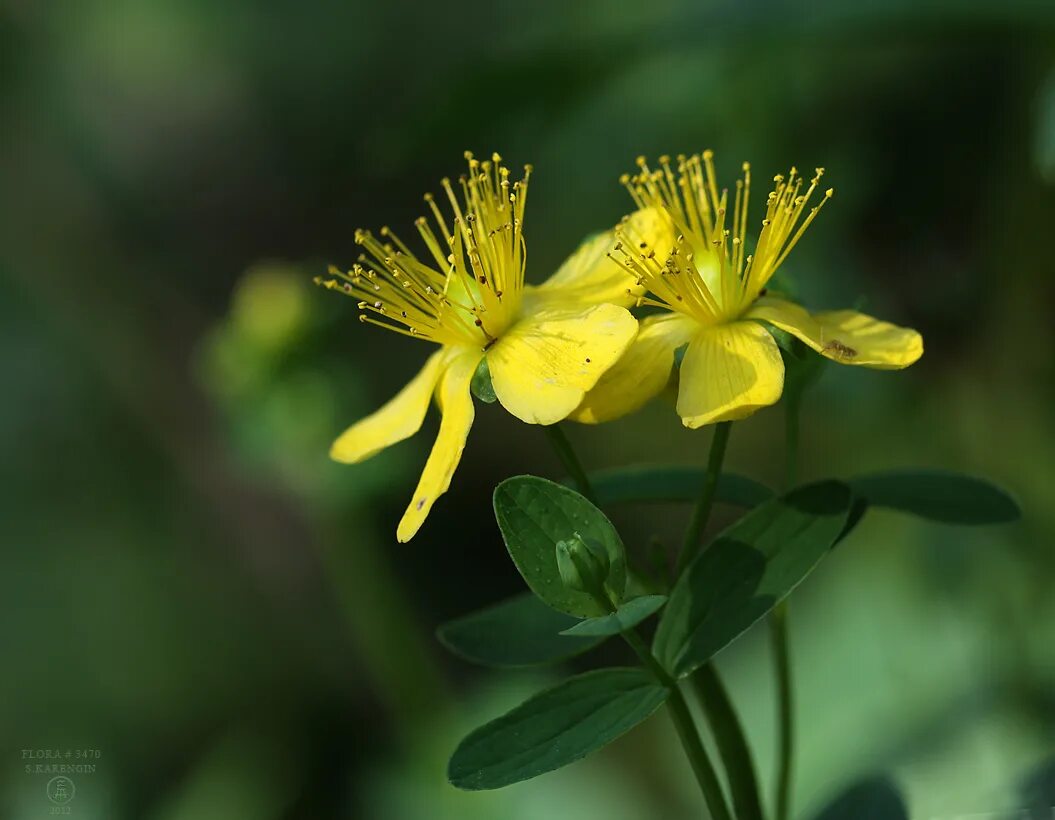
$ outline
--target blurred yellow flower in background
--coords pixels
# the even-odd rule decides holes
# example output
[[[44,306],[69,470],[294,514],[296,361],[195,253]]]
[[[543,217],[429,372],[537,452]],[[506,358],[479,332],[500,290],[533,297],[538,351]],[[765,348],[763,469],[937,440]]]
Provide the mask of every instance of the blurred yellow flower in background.
[[[814,207],[808,207],[824,171],[818,168],[808,185],[793,167],[787,176],[776,175],[753,254],[746,253],[746,230],[751,183],[750,166],[745,162],[729,214],[728,190],[718,190],[711,151],[701,155],[678,156],[676,175],[668,157],[660,157],[661,170],[650,170],[644,158],[638,158],[639,173],[621,179],[640,210],[619,227],[615,254],[647,293],[636,301],[668,311],[643,320],[637,339],[617,365],[607,372],[571,417],[586,424],[604,422],[636,410],[664,388],[673,369],[676,349],[687,344],[681,365],[677,411],[688,428],[741,418],[778,401],[783,391],[784,367],[778,346],[762,321],[794,335],[820,354],[836,362],[883,369],[903,369],[923,355],[921,334],[848,309],[810,314],[798,304],[766,293],[766,285],[834,191],[828,189]],[[648,229],[661,224],[658,234]]]
[[[469,384],[485,357],[497,400],[512,414],[526,423],[549,425],[566,418],[628,347],[637,333],[637,322],[625,307],[607,302],[631,303],[633,280],[608,256],[617,241],[611,231],[586,242],[547,282],[534,288],[525,284],[526,251],[523,222],[531,166],[516,183],[496,153],[490,161],[479,161],[467,152],[468,174],[459,180],[460,198],[447,178],[441,184],[451,212],[450,222],[431,194],[425,196],[433,221],[420,217],[415,224],[428,253],[419,259],[389,228],[381,228],[380,238],[360,230],[355,239],[366,251],[350,271],[330,270],[331,277],[319,283],[357,298],[362,321],[440,345],[406,387],[379,410],[349,428],[332,444],[331,457],[340,462],[357,463],[418,432],[434,392],[442,415],[439,433],[412,499],[398,527],[397,539],[404,543],[417,533],[436,499],[448,489],[475,415]],[[645,214],[632,221],[640,230],[657,231],[656,215]]]

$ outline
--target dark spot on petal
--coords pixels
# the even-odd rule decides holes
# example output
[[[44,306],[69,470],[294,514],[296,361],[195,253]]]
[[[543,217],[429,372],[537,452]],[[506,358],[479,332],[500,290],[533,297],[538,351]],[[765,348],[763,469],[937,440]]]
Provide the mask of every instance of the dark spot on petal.
[[[840,358],[850,359],[856,357],[857,353],[856,349],[848,346],[837,340],[833,340],[824,345],[824,351]]]
[[[415,508],[417,511],[421,511],[425,504],[427,499],[424,497],[416,501]]]
[[[588,356],[585,360],[586,363],[591,363],[591,360]]]

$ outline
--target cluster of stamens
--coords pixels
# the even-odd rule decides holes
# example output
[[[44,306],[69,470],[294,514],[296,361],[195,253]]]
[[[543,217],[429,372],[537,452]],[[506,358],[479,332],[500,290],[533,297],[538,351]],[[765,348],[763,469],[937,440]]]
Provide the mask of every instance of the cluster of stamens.
[[[672,248],[653,248],[645,237],[635,234],[632,220],[626,218],[617,230],[618,241],[612,258],[624,266],[649,293],[638,298],[638,304],[670,308],[693,316],[708,324],[738,316],[752,304],[834,191],[828,188],[819,203],[808,210],[809,201],[819,185],[824,169],[818,168],[804,191],[805,181],[793,166],[787,176],[775,175],[753,255],[746,254],[747,216],[751,182],[750,165],[743,163],[743,177],[736,182],[731,225],[728,213],[729,189],[718,189],[711,150],[701,155],[677,156],[676,175],[667,156],[659,157],[660,168],[652,171],[643,157],[638,158],[639,173],[620,178],[639,209],[654,208],[670,220],[676,237]]]
[[[350,271],[342,271],[331,265],[328,278],[318,277],[315,283],[357,298],[361,320],[406,335],[443,344],[476,344],[488,348],[513,320],[520,303],[526,260],[523,218],[531,166],[525,166],[524,179],[510,183],[509,172],[496,152],[489,161],[478,161],[467,151],[468,174],[460,177],[460,199],[448,179],[440,181],[453,215],[450,224],[432,194],[424,195],[435,226],[423,215],[414,222],[428,252],[424,259],[418,257],[387,227],[383,227],[378,238],[368,231],[356,231],[355,240],[364,250]]]

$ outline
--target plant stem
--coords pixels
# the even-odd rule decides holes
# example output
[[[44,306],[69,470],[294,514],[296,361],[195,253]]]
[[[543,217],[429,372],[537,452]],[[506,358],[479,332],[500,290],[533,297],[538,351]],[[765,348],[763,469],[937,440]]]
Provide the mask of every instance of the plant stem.
[[[788,636],[787,608],[786,600],[775,607],[769,619],[777,682],[779,729],[779,762],[776,798],[776,820],[787,820],[789,814],[794,744],[793,699]]]
[[[702,535],[710,515],[731,429],[731,422],[723,422],[716,425],[712,439],[706,475],[699,499],[694,509],[678,559],[675,577],[680,577],[683,571],[699,552],[702,545]]]
[[[691,678],[698,698],[705,712],[727,774],[734,808],[738,820],[764,820],[758,784],[749,748],[742,726],[724,686],[713,663],[706,663]]]
[[[575,482],[581,494],[593,503],[597,505],[597,500],[587,474],[562,428],[557,424],[542,426],[554,451],[571,477]]]
[[[794,757],[794,732],[793,693],[790,663],[788,605],[786,599],[775,607],[769,619],[770,630],[777,684],[778,728],[778,767],[775,804],[776,808],[775,820],[787,820],[790,811],[792,778]],[[797,480],[801,391],[795,390],[788,393],[785,404],[786,461],[785,468],[785,490],[791,489]]]
[[[656,660],[634,629],[622,632],[624,638],[655,677],[669,689],[670,693],[667,703],[671,717],[700,787],[709,811],[713,820],[733,820],[725,799],[717,774],[706,753],[687,703],[677,683]]]

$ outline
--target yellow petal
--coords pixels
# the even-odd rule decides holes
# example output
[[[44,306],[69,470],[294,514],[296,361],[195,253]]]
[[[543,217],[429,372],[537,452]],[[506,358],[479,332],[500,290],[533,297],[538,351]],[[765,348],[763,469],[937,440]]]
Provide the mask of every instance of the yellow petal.
[[[637,332],[637,322],[628,311],[615,305],[606,304],[576,309],[549,309],[527,316],[507,332],[486,354],[495,394],[504,407],[516,417],[528,423],[553,424],[565,418],[579,405],[587,391],[594,386],[605,371],[615,363],[631,343]]]
[[[769,332],[758,324],[742,321],[706,327],[691,340],[681,365],[677,409],[686,427],[695,428],[708,424],[744,418],[762,407],[773,404],[779,400],[783,389],[784,369],[779,349]]]
[[[894,325],[851,310],[829,311],[811,315],[798,304],[775,298],[765,298],[758,301],[748,314],[749,318],[762,319],[794,335],[822,355],[837,362],[881,369],[899,369],[909,366],[919,359],[923,352],[922,336],[915,330]]]
[[[378,410],[347,429],[331,446],[330,458],[345,463],[356,463],[371,457],[381,450],[409,437],[419,430],[429,405],[430,398],[441,373],[443,359],[448,354],[444,348],[432,355],[418,374],[393,398]]]
[[[609,303],[630,307],[645,290],[625,266],[609,257],[618,241],[615,230],[610,230],[585,240],[579,247],[546,282],[539,286],[526,289],[525,298],[526,312],[533,312],[541,308],[578,303],[592,304]],[[633,238],[634,243],[646,242],[664,256],[673,245],[674,235],[669,222],[657,208],[635,212],[622,223],[621,229],[627,236],[624,246]]]
[[[438,434],[423,471],[411,502],[397,528],[398,542],[407,542],[417,533],[435,502],[449,488],[452,477],[459,463],[466,440],[474,418],[474,408],[470,390],[470,382],[481,357],[479,351],[468,351],[457,356],[447,365],[439,385],[438,396],[442,417]]]
[[[677,312],[646,318],[641,322],[639,333],[626,352],[613,367],[606,371],[594,388],[587,393],[583,401],[569,418],[575,421],[592,424],[606,422],[635,411],[660,392],[667,385],[673,365],[675,350],[690,339],[698,324]]]

